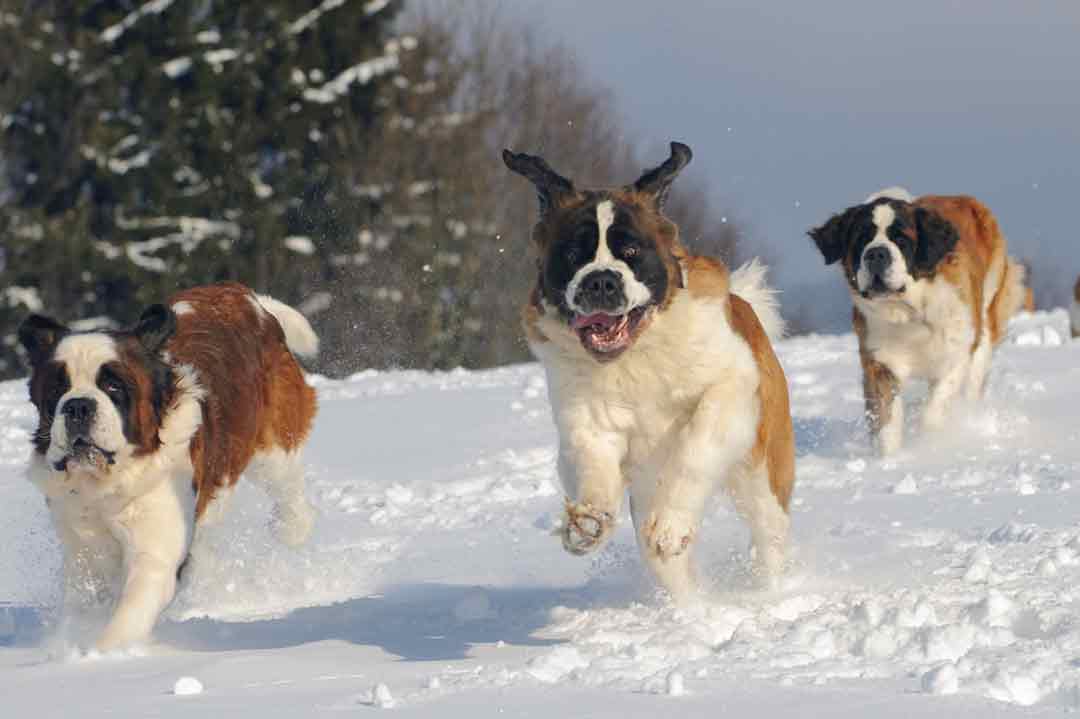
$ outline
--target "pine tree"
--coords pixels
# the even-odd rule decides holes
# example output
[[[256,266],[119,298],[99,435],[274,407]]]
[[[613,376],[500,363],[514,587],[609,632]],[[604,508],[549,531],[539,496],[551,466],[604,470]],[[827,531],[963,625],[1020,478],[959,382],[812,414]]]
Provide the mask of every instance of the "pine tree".
[[[354,250],[358,204],[349,190],[357,185],[356,162],[368,152],[371,129],[378,123],[380,86],[391,82],[409,45],[393,38],[390,27],[401,3],[394,0],[267,1],[258,3],[220,3],[198,0],[100,1],[26,3],[0,0],[2,138],[0,145],[4,176],[0,233],[6,238],[6,268],[0,276],[0,322],[13,330],[13,316],[41,308],[69,319],[102,315],[127,323],[149,302],[159,301],[177,286],[235,278],[290,302],[302,302],[322,283],[334,257]],[[0,351],[8,374],[13,370],[10,330]]]

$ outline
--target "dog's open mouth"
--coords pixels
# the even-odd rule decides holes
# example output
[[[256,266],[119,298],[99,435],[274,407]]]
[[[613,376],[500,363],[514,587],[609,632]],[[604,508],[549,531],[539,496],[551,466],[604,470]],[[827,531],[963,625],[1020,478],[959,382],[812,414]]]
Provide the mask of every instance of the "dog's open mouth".
[[[93,467],[102,470],[107,466],[115,464],[115,452],[106,450],[87,439],[80,437],[72,443],[70,453],[66,455],[53,466],[58,471],[66,471],[71,463],[75,463],[76,465]]]
[[[888,296],[899,295],[903,295],[906,291],[906,285],[902,285],[898,288],[890,288],[880,276],[875,276],[870,285],[861,293],[864,298],[871,299]]]
[[[621,315],[614,315],[602,312],[596,312],[585,315],[579,314],[574,316],[571,321],[571,326],[577,333],[582,346],[595,356],[604,359],[612,359],[629,347],[633,340],[635,330],[646,313],[647,307],[641,306]]]

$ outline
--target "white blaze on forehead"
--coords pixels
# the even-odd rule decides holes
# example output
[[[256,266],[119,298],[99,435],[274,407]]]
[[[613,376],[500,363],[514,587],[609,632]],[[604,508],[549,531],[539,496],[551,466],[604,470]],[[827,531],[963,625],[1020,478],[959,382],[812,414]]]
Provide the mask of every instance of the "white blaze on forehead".
[[[875,242],[878,238],[887,237],[885,232],[889,226],[891,226],[895,220],[896,216],[895,210],[886,202],[875,207],[873,211],[873,220],[875,227],[879,230]]]
[[[596,205],[596,215],[598,230],[598,242],[596,252],[592,260],[578,270],[568,285],[565,294],[567,306],[575,311],[579,309],[574,298],[583,279],[592,272],[610,270],[620,275],[627,304],[620,312],[624,313],[648,303],[653,295],[648,287],[637,279],[628,264],[614,256],[608,243],[608,233],[615,221],[615,203],[611,200],[604,200]]]
[[[874,207],[872,213],[872,220],[876,230],[873,240],[864,248],[859,268],[856,274],[856,283],[859,291],[866,291],[873,279],[867,269],[865,259],[866,253],[873,248],[884,247],[889,251],[891,259],[889,267],[882,279],[887,287],[892,290],[898,290],[906,285],[911,278],[908,274],[906,262],[896,244],[889,239],[887,232],[888,228],[896,221],[896,211],[889,203],[882,203]]]
[[[180,301],[172,305],[172,309],[175,315],[180,316],[194,312],[194,308],[188,301]]]
[[[96,385],[97,374],[102,365],[120,359],[115,342],[112,337],[102,333],[87,333],[68,336],[59,343],[54,353],[54,359],[65,364],[73,388],[86,384]]]
[[[609,200],[598,204],[596,210],[598,229],[598,245],[596,257],[594,261],[611,261],[614,259],[607,244],[607,234],[610,228],[614,223],[615,216],[613,203]]]

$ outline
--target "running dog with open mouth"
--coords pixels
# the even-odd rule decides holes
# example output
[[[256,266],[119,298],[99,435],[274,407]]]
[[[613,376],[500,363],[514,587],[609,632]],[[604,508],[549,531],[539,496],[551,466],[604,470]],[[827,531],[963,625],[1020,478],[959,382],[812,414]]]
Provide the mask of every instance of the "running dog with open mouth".
[[[578,555],[594,550],[611,534],[625,491],[643,555],[657,579],[679,601],[697,594],[689,555],[709,498],[719,485],[725,487],[749,522],[759,570],[771,581],[782,571],[789,523],[788,508],[794,481],[794,445],[786,379],[769,342],[783,334],[773,292],[764,285],[764,267],[755,261],[731,274],[723,263],[707,257],[691,256],[679,241],[677,226],[662,213],[671,183],[692,157],[689,147],[673,142],[669,159],[628,186],[611,189],[578,189],[538,157],[504,151],[504,163],[536,185],[541,211],[532,233],[539,256],[537,283],[522,316],[531,349],[544,366],[559,439],[558,471],[567,496],[562,542],[567,550]]]
[[[39,413],[28,477],[45,495],[63,550],[65,613],[70,617],[88,605],[112,606],[111,617],[93,646],[104,651],[147,640],[159,615],[173,599],[180,568],[187,559],[196,525],[242,474],[262,484],[276,503],[275,522],[279,537],[289,544],[302,543],[312,529],[313,511],[305,498],[300,453],[316,410],[316,397],[295,357],[315,355],[319,342],[308,322],[298,311],[236,283],[183,290],[166,304],[150,306],[133,328],[121,331],[76,332],[52,319],[32,314],[21,326],[18,335],[31,363],[30,398]]]

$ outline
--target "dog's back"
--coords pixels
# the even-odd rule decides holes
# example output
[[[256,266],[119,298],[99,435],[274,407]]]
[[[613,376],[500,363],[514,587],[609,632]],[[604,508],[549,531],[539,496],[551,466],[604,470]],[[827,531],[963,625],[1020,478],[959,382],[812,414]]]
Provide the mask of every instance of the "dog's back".
[[[312,350],[317,344],[302,339],[315,336],[301,315],[287,306],[258,297],[242,284],[230,283],[189,289],[173,296],[169,302],[177,317],[177,331],[165,348],[174,366],[191,368],[203,393],[203,423],[192,444],[192,458],[198,495],[197,516],[201,516],[219,488],[231,486],[257,454],[296,453],[308,435],[316,409],[315,393],[305,380],[281,323],[265,304],[281,313],[282,306],[293,314],[285,316],[294,335],[301,336],[300,350]]]

